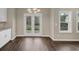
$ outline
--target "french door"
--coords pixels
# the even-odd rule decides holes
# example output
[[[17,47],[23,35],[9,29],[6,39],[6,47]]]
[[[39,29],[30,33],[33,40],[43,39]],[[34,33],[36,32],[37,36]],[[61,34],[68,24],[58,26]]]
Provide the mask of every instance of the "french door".
[[[24,31],[25,35],[34,36],[32,35],[36,36],[37,35],[41,35],[42,33],[42,15],[40,14],[25,14],[24,17]]]

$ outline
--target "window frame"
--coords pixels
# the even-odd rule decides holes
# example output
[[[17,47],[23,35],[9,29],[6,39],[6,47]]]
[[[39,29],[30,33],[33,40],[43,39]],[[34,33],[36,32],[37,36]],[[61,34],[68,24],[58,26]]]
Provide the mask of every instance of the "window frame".
[[[76,32],[79,33],[78,26],[79,21],[78,21],[77,17],[78,19],[78,15],[79,11],[77,11],[76,14]]]
[[[70,11],[65,10],[65,12],[63,9],[62,11],[59,11],[59,29],[59,33],[72,33],[72,12]],[[60,26],[62,22],[61,23],[60,14],[61,12],[64,13],[68,13],[69,17],[68,28],[68,30],[62,30],[60,29],[61,27]]]
[[[42,18],[43,14],[41,13],[36,13],[38,14],[34,13],[24,13],[24,34],[28,36],[37,36],[42,35]],[[32,16],[32,21],[31,19],[32,23],[32,32],[31,33],[27,33],[25,29],[26,29],[26,17],[28,16]],[[40,32],[38,33],[34,33],[34,16],[39,16],[40,20]]]

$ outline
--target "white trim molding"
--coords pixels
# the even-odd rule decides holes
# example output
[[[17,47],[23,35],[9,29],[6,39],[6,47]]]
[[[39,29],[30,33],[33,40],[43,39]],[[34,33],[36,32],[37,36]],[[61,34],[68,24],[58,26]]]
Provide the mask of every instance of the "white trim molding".
[[[32,14],[26,13],[24,15],[24,34],[27,35],[31,35],[29,36],[36,35],[41,35],[42,33],[42,13],[36,13],[38,14],[30,13]],[[38,33],[35,33],[35,29],[34,31],[35,25],[34,26],[35,22],[35,18],[33,17],[38,16],[39,18],[40,27],[39,25],[40,28],[38,29],[40,29]],[[29,16],[31,16],[31,27],[32,31],[28,33],[26,30],[27,26],[26,25],[27,20],[26,22],[27,19],[25,19]]]
[[[79,41],[79,39],[54,39],[54,41]]]
[[[79,11],[77,11],[76,14],[76,32],[79,33],[78,27],[79,19]]]
[[[16,37],[28,37],[29,35],[16,35]],[[49,37],[49,35],[37,35],[37,37],[39,36],[39,37]],[[32,37],[36,37],[36,35],[32,35]],[[31,36],[30,37],[31,37]]]
[[[79,41],[79,39],[57,39],[49,35],[39,35],[39,37],[44,37],[48,37],[52,39],[52,41]],[[16,37],[29,37],[26,35],[16,35]],[[33,36],[31,37],[38,37],[38,36],[31,35]]]
[[[13,36],[11,40],[14,40],[17,36],[14,36],[14,38]]]
[[[57,39],[51,36],[48,36],[54,41],[79,41],[79,39]]]

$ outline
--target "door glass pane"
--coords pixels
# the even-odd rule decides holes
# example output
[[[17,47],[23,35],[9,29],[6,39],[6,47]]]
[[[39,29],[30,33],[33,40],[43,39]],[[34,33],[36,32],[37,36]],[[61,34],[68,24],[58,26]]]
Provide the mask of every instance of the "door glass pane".
[[[79,30],[79,21],[78,23],[78,32]]]
[[[69,19],[68,14],[64,13],[61,13],[60,16],[60,21],[63,22],[68,22]]]
[[[62,31],[67,30],[68,30],[68,23],[61,23],[60,26],[60,30],[64,30]]]
[[[40,27],[39,16],[35,16],[35,21],[34,25],[35,29],[34,27],[35,33],[38,33],[40,31]]]
[[[77,13],[77,20],[79,23],[79,13]]]
[[[77,18],[78,28],[78,32],[79,30],[79,11],[77,14]]]
[[[32,30],[31,24],[32,26],[31,20],[31,16],[27,16],[26,23],[26,30],[27,32],[31,32]]]

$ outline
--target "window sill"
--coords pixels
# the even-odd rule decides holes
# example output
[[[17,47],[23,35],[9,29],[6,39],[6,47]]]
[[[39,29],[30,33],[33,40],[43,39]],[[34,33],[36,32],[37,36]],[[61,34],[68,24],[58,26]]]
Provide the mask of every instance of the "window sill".
[[[72,31],[59,31],[59,33],[72,33]]]

